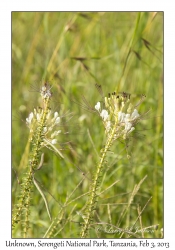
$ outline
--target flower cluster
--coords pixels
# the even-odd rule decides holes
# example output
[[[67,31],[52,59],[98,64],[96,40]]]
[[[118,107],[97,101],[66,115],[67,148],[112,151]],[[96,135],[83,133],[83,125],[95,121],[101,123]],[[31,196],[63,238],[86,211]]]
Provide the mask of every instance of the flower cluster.
[[[50,98],[51,98],[52,94],[50,84],[46,82],[41,88],[40,92],[41,96],[43,99]]]
[[[49,110],[46,115],[46,120],[45,124],[43,128],[42,134],[44,138],[44,141],[48,141],[52,144],[56,144],[57,143],[57,139],[56,138],[61,132],[61,130],[58,130],[56,127],[60,124],[61,120],[60,115],[59,117],[58,112],[56,112],[53,114],[52,115],[50,110]],[[41,122],[41,117],[42,119],[44,110],[40,108],[38,111],[35,109],[33,110],[35,111],[30,113],[28,118],[26,118],[26,123],[29,128],[31,133],[39,126]]]
[[[61,156],[63,158],[64,158],[61,152],[55,146],[58,142],[57,137],[61,132],[61,130],[57,128],[60,127],[61,123],[61,118],[57,112],[52,113],[50,108],[49,106],[52,95],[51,88],[50,84],[46,82],[42,87],[41,86],[40,92],[43,102],[43,108],[34,109],[34,111],[30,113],[28,118],[26,118],[26,123],[30,130],[30,140],[34,147],[33,148],[33,158],[34,160],[31,161],[34,169],[36,164],[35,165],[36,160],[34,158],[37,158],[37,162],[38,160],[38,153],[42,147],[46,147],[50,149]]]
[[[115,93],[109,94],[109,97],[105,97],[104,108],[101,108],[101,104],[99,101],[95,106],[95,108],[102,119],[105,129],[106,134],[109,135],[112,129],[115,127],[114,139],[116,139],[122,136],[124,140],[125,139],[126,139],[128,135],[129,134],[135,129],[134,125],[139,121],[140,117],[140,116],[136,108],[131,104],[130,100],[130,96],[128,96],[124,91],[122,95],[118,95],[114,92]]]

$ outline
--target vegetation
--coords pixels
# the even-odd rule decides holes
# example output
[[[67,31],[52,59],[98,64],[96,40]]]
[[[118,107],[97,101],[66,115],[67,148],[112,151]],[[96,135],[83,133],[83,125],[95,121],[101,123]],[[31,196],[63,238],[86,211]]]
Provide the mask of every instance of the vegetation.
[[[30,238],[78,238],[82,237],[103,238],[162,238],[163,218],[163,13],[147,12],[19,12],[12,12],[12,112],[13,116],[12,135],[12,210],[13,224],[12,237],[17,238],[25,237]],[[116,139],[109,142],[105,122],[105,118],[98,109],[98,101],[103,109],[107,109],[104,97],[109,97],[108,92],[133,104],[132,114],[135,106],[138,111],[139,117],[131,124],[135,129],[128,134],[121,134]],[[50,145],[43,134],[49,109],[55,120],[60,116],[61,122],[57,124],[60,130],[57,141]],[[39,123],[40,129],[36,128],[31,132],[30,122],[31,118],[30,113],[45,115]],[[52,92],[47,105],[41,94],[44,86]],[[118,113],[121,109],[121,105],[115,116],[121,122]],[[94,185],[99,166],[99,178]],[[105,155],[101,166],[100,160],[105,151]],[[93,207],[88,206],[93,200]]]

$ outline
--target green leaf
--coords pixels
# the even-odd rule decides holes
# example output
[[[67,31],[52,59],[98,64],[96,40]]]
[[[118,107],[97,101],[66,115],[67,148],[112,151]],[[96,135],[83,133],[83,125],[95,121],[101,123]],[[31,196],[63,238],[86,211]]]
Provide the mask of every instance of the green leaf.
[[[38,190],[42,197],[45,203],[48,215],[50,219],[50,221],[51,219],[52,221],[51,216],[49,209],[48,203],[45,196],[38,183],[34,177],[33,176],[33,180],[34,184]]]

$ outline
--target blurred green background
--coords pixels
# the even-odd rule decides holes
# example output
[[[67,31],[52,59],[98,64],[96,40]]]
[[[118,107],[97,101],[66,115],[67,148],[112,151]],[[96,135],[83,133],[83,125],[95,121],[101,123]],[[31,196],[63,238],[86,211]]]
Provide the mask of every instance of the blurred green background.
[[[104,127],[98,116],[83,109],[82,104],[84,96],[92,107],[102,99],[95,87],[95,83],[101,84],[104,94],[115,91],[125,91],[131,93],[134,102],[138,100],[141,94],[146,94],[146,99],[138,108],[140,114],[151,110],[146,117],[137,126],[128,145],[127,150],[131,158],[127,160],[126,145],[122,142],[116,142],[109,155],[101,190],[104,190],[117,180],[119,181],[99,197],[98,208],[95,215],[95,222],[103,222],[112,224],[124,229],[129,228],[134,225],[138,215],[137,208],[144,209],[141,216],[143,229],[159,223],[158,228],[145,230],[144,237],[149,238],[161,238],[160,230],[163,226],[163,12],[145,12],[12,12],[12,19],[12,172],[12,201],[14,205],[19,189],[19,182],[26,171],[29,148],[27,144],[29,131],[25,123],[25,119],[33,109],[39,105],[39,93],[32,88],[38,90],[45,81],[49,81],[53,86],[53,109],[59,111],[60,106],[74,115],[67,126],[70,133],[61,137],[63,152],[65,160],[60,159],[48,149],[44,150],[45,156],[44,166],[35,176],[42,184],[53,218],[59,214],[60,208],[59,203],[64,203],[67,197],[72,193],[69,201],[73,201],[65,209],[61,222],[58,226],[58,233],[56,238],[79,238],[80,228],[79,222],[83,222],[82,209],[87,201],[88,195],[80,196],[88,192],[90,183],[88,179],[92,176],[98,159],[94,147],[99,153],[105,141]],[[29,233],[30,238],[43,237],[48,228],[50,223],[43,200],[38,191],[34,188],[30,218],[31,222]],[[126,208],[133,188],[146,175],[148,176],[141,186],[126,214],[122,217],[122,212]],[[117,233],[109,233],[92,229],[89,237],[118,238],[122,235]],[[83,177],[80,169],[89,176],[76,188]],[[20,237],[20,228],[17,227],[14,232],[14,237]],[[140,228],[139,219],[134,227]],[[130,237],[124,233],[123,238]]]

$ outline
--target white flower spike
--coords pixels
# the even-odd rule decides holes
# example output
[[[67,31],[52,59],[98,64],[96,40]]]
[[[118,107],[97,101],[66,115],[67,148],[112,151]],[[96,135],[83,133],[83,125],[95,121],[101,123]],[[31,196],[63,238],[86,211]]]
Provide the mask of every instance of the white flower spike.
[[[114,93],[108,94],[108,97],[105,97],[104,100],[105,109],[101,109],[101,103],[99,102],[95,105],[95,109],[99,112],[101,118],[102,118],[105,129],[107,135],[108,137],[113,130],[113,134],[114,140],[121,137],[121,136],[125,139],[126,139],[128,134],[132,132],[135,128],[134,126],[137,124],[140,117],[139,113],[138,113],[137,109],[134,109],[134,107],[130,101],[130,94],[128,94],[124,92],[121,94],[117,94],[116,92],[112,92]]]
[[[105,122],[107,120],[109,115],[108,116],[108,111],[103,109],[101,113],[100,114],[100,115]]]
[[[100,106],[100,102],[97,102],[96,106],[95,104],[95,109],[100,112],[101,107]]]

